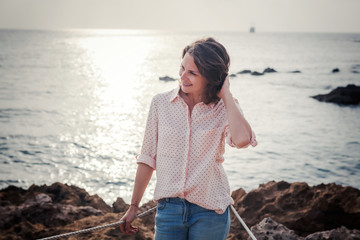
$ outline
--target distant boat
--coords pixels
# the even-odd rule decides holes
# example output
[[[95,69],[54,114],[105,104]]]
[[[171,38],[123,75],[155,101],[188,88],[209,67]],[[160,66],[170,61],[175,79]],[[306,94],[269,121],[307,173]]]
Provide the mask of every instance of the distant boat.
[[[251,33],[255,33],[255,27],[251,27],[249,31]]]

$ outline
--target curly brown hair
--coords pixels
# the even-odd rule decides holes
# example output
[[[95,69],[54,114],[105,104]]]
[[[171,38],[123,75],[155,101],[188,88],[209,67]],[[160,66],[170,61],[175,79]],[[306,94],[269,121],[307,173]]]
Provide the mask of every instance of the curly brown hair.
[[[198,40],[187,46],[183,49],[182,58],[184,58],[185,54],[188,53],[194,58],[194,62],[196,65],[201,75],[206,79],[207,83],[204,93],[203,100],[204,104],[216,103],[220,100],[217,95],[221,88],[228,74],[230,63],[230,58],[224,46],[218,42],[214,39],[210,37]]]

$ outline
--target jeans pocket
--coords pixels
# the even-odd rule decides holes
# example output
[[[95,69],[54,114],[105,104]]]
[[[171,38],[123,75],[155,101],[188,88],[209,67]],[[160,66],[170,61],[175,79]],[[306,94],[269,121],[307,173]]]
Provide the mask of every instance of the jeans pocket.
[[[158,201],[157,210],[163,210],[166,206],[166,201],[164,200],[160,200]]]

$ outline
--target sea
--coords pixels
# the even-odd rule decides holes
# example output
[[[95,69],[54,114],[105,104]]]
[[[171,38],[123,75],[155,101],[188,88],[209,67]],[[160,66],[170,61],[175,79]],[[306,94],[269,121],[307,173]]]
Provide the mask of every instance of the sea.
[[[59,182],[83,188],[92,195],[97,194],[110,205],[119,197],[130,203],[137,165],[136,156],[140,153],[145,125],[151,99],[155,94],[175,89],[178,85],[177,81],[162,81],[158,78],[168,76],[177,80],[183,47],[196,40],[206,37],[213,37],[225,46],[231,58],[231,91],[238,100],[246,118],[256,133],[258,144],[255,148],[235,149],[227,146],[223,165],[227,173],[232,191],[241,188],[248,192],[269,181],[305,182],[312,186],[324,183],[333,183],[360,188],[360,107],[320,102],[310,97],[319,94],[325,94],[337,87],[351,84],[360,85],[360,34],[340,33],[264,33],[226,32],[190,32],[112,29],[28,30],[1,29],[0,34],[0,189],[13,185],[27,189],[33,184],[40,185]],[[142,203],[152,200],[156,177],[154,173],[143,197]],[[237,73],[246,70],[262,72],[268,67],[277,71],[258,76]],[[336,68],[340,69],[336,74],[331,71]]]

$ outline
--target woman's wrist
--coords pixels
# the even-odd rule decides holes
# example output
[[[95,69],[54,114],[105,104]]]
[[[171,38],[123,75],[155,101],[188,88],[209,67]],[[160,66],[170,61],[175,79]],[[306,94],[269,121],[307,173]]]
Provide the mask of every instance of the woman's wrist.
[[[138,210],[139,208],[139,204],[136,200],[135,202],[131,202],[129,209],[130,208],[131,209]]]
[[[131,202],[130,207],[137,208],[138,210],[139,206],[137,204],[133,203],[132,204]]]

